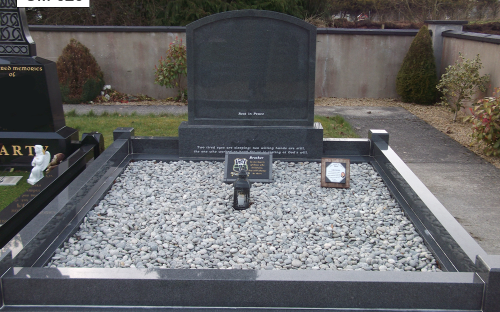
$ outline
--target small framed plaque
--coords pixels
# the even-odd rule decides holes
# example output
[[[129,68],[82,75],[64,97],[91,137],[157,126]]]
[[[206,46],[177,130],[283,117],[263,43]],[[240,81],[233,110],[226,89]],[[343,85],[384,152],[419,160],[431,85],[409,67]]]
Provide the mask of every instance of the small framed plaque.
[[[248,180],[252,182],[258,182],[269,183],[273,182],[272,175],[272,153],[266,152],[226,152],[225,157],[224,180],[225,183],[232,183],[238,178],[238,174],[241,169],[247,170]]]
[[[321,167],[321,187],[350,188],[350,160],[348,159],[322,158]]]

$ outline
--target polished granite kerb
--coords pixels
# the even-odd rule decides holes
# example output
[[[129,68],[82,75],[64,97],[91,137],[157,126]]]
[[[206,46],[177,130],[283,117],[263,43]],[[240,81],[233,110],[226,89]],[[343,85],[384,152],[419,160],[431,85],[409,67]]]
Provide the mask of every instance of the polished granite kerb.
[[[137,269],[87,269],[69,268],[53,269],[31,268],[12,268],[3,278],[5,301],[6,305],[118,305],[181,306],[288,307],[343,308],[349,307],[407,309],[451,309],[478,310],[481,305],[483,284],[474,280],[475,273],[437,273],[423,274],[407,272],[355,272],[315,271],[215,270]]]
[[[55,250],[63,242],[77,229],[88,211],[103,197],[115,178],[131,159],[152,159],[170,157],[174,159],[177,155],[164,155],[160,153],[133,154],[135,141],[152,150],[156,140],[144,138],[115,141],[81,176],[86,178],[77,182],[78,190],[65,209],[69,214],[59,219],[64,227],[50,232],[46,239],[53,242],[41,249],[26,248],[30,256],[38,256],[38,260],[19,258],[23,253],[18,250],[11,269],[2,278],[4,302],[8,305],[110,305],[159,306],[290,307],[388,309],[435,309],[480,310],[483,301],[484,282],[475,271],[473,256],[484,253],[474,240],[455,228],[458,224],[445,209],[419,181],[383,140],[372,137],[371,141],[355,140],[360,149],[345,157],[368,160],[378,168],[385,182],[392,185],[392,191],[407,213],[411,213],[422,226],[416,228],[424,234],[426,230],[433,235],[423,235],[426,242],[432,239],[434,248],[440,252],[440,256],[448,258],[448,263],[442,261],[446,272],[438,273],[397,272],[277,271],[175,270],[171,269],[90,269],[74,268],[54,269],[42,268]],[[328,157],[333,157],[338,147],[347,144],[346,140],[329,139],[324,142],[324,149],[329,151]],[[461,269],[461,262],[465,262],[465,271]],[[43,227],[37,231],[45,236]],[[27,290],[31,296],[22,296]],[[361,150],[373,152],[367,155]],[[436,237],[437,232],[445,237]],[[40,238],[35,235],[34,242]]]
[[[96,159],[91,162],[83,172],[66,187],[47,205],[19,232],[0,250],[0,273],[5,272],[10,266],[33,266],[42,255],[50,251],[57,239],[62,239],[63,231],[71,226],[73,221],[81,222],[81,220],[75,219],[88,202],[95,197],[99,190],[106,192],[106,183],[111,184],[113,174],[128,155],[129,141],[125,140],[118,140]],[[58,247],[54,246],[52,252]]]

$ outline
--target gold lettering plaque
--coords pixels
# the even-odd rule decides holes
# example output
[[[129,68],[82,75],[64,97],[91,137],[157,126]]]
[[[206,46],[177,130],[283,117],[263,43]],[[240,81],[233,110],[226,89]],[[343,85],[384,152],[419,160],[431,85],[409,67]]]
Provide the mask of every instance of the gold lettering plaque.
[[[32,66],[28,67],[22,66],[0,66],[0,72],[7,72],[9,77],[14,78],[15,78],[17,73],[20,72],[42,72],[44,67],[40,66]]]
[[[24,146],[24,150],[21,145],[14,145],[8,146],[4,145],[0,145],[0,156],[23,156],[27,153],[27,156],[34,156],[34,146]],[[49,146],[44,146],[44,150],[43,151],[44,153],[48,150]]]
[[[15,145],[12,146],[13,153],[14,157],[16,155],[23,156],[23,154],[21,152],[21,146]]]
[[[0,156],[5,155],[5,156],[9,156],[10,155],[7,151],[6,147],[4,146],[2,146],[0,150]]]

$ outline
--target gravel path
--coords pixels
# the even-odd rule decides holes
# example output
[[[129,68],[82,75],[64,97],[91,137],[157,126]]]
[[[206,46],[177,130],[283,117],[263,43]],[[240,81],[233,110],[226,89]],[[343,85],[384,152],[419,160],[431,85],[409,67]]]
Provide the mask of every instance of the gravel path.
[[[408,271],[440,271],[435,260],[374,169],[368,164],[351,164],[351,189],[320,188],[320,164],[304,162],[297,163],[277,162],[273,164],[274,184],[254,183],[251,189],[252,206],[244,211],[237,211],[228,206],[232,201],[232,186],[222,183],[223,162],[174,162],[139,161],[130,163],[105,197],[85,218],[78,231],[55,254],[47,267],[79,267],[196,268],[289,270],[294,269]]]

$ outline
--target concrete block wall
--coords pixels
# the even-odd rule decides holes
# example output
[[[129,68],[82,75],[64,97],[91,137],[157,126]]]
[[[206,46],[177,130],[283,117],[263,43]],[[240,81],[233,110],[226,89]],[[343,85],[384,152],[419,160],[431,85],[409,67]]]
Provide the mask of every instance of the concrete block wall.
[[[179,36],[185,43],[185,27],[96,27],[50,26],[30,26],[30,32],[37,45],[37,55],[55,62],[72,37],[89,48],[104,72],[105,82],[118,91],[133,94],[143,93],[158,99],[175,96],[176,91],[154,84],[154,71],[160,57],[164,56],[170,42]],[[377,98],[397,98],[395,87],[396,75],[417,30],[357,30],[319,29],[317,39],[316,83],[315,97],[333,97],[356,98],[362,97]]]
[[[397,74],[414,37],[419,30],[378,30],[356,29],[335,29],[319,28],[317,33],[315,97],[363,98],[397,98],[395,83]],[[155,66],[161,56],[165,56],[169,44],[177,37],[185,42],[185,27],[93,27],[71,26],[30,26],[31,34],[37,45],[38,56],[56,61],[65,46],[73,37],[88,47],[103,70],[106,83],[121,92],[133,94],[145,94],[158,99],[173,97],[177,94],[175,90],[162,87],[154,83]],[[491,95],[495,86],[500,88],[500,36],[493,36],[461,32],[463,22],[455,24],[449,22],[429,21],[429,27],[434,36],[433,41],[436,50],[435,54],[440,73],[444,73],[444,68],[457,60],[459,51],[468,57],[472,57],[479,53],[485,67],[482,72],[490,75],[491,83],[486,95]]]
[[[30,32],[37,46],[37,55],[56,62],[64,47],[74,38],[89,48],[104,73],[105,83],[110,85],[118,91],[131,94],[144,94],[159,99],[176,96],[177,92],[172,89],[167,89],[154,83],[155,75],[155,65],[158,65],[161,56],[165,57],[169,45],[177,37],[185,43],[185,32],[184,27],[168,27],[132,27],[84,27],[52,26],[39,28],[30,26]]]
[[[396,77],[405,56],[417,31],[413,30],[369,30],[347,29],[318,29],[316,53],[316,72],[315,97],[364,98],[397,98],[396,87]]]
[[[463,26],[468,21],[426,21],[433,34],[433,45],[438,74],[439,77],[446,72],[446,68],[459,60],[459,52],[467,59],[473,59],[479,54],[483,67],[480,71],[480,75],[490,75],[490,81],[487,86],[487,91],[483,93],[479,91],[475,94],[474,99],[466,105],[470,107],[476,100],[486,96],[492,96],[496,87],[500,87],[500,36],[468,32],[463,32]]]
[[[458,55],[460,51],[464,57],[470,59],[475,58],[478,53],[483,66],[480,72],[481,75],[489,75],[490,79],[486,93],[478,92],[475,99],[487,96],[491,96],[496,88],[500,86],[500,36],[476,34],[468,32],[463,32],[451,31],[444,34],[443,43],[442,60],[441,73],[445,73],[446,66],[453,65],[459,59]],[[476,39],[484,39],[482,41]]]

